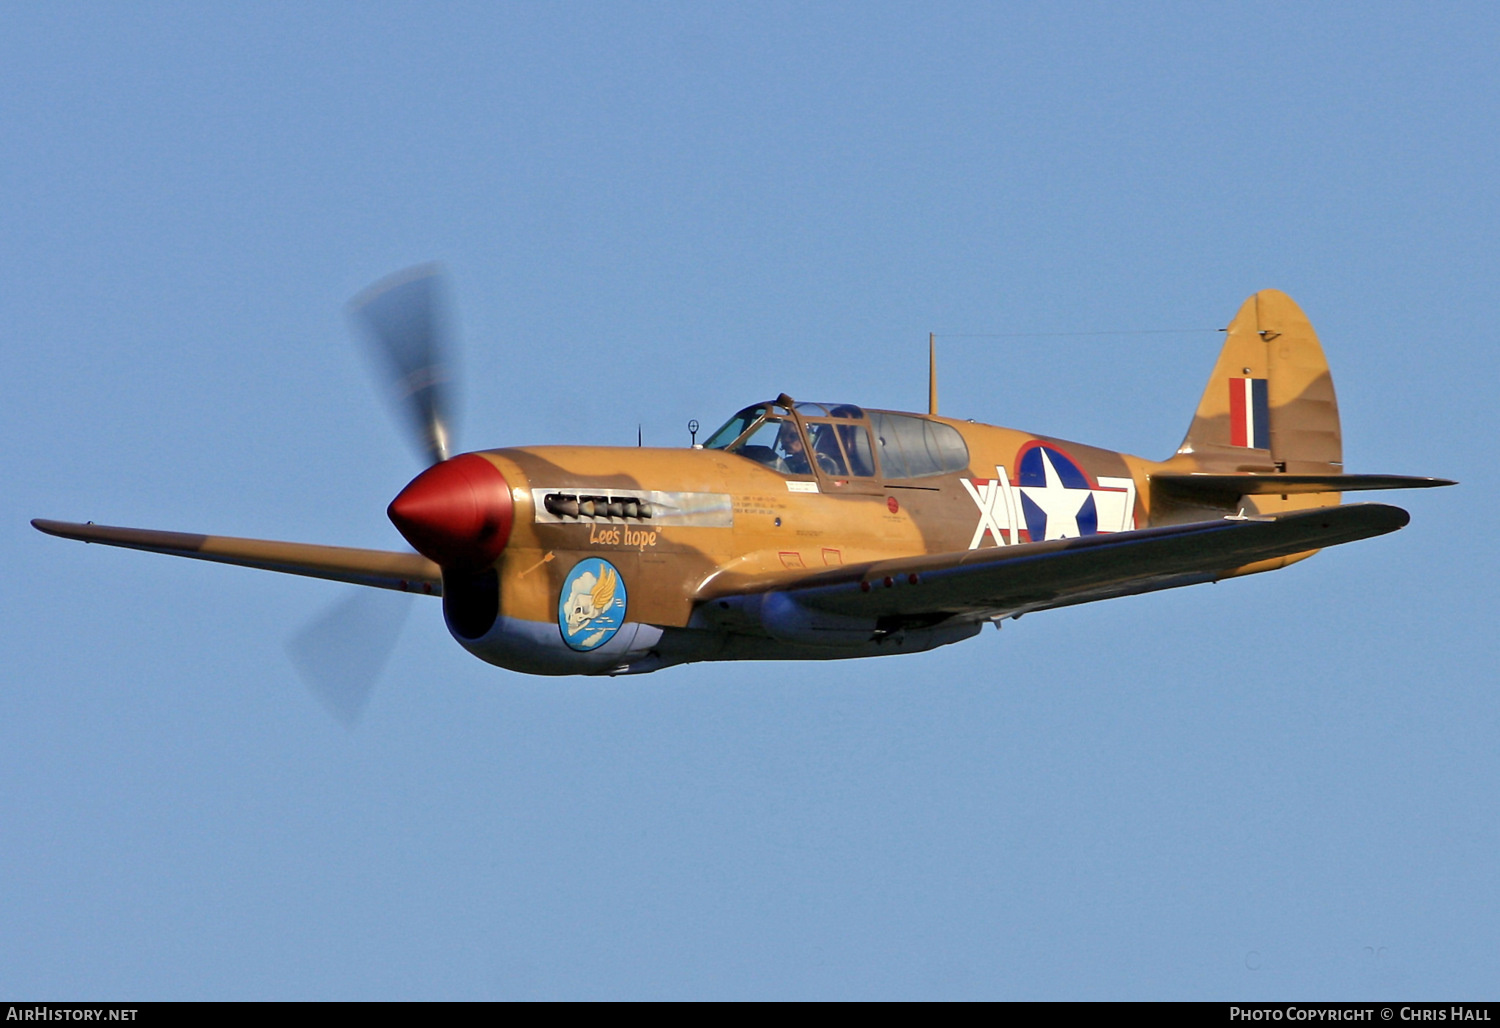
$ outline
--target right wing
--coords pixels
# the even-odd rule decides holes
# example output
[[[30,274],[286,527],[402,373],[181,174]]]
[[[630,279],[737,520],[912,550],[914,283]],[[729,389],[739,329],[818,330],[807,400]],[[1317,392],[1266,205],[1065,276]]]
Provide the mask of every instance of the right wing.
[[[137,529],[33,519],[32,525],[42,532],[64,538],[124,547],[387,589],[442,595],[441,572],[437,564],[418,554]]]
[[[1251,564],[1391,532],[1409,523],[1409,514],[1400,508],[1378,504],[1360,504],[1315,509],[1259,518],[1229,518],[1126,532],[870,562],[750,589],[725,588],[703,595],[702,619],[732,631],[757,630],[806,642],[824,638],[830,645],[847,644],[859,636],[934,625],[954,618],[972,622],[1096,600],[1206,582],[1233,575]]]

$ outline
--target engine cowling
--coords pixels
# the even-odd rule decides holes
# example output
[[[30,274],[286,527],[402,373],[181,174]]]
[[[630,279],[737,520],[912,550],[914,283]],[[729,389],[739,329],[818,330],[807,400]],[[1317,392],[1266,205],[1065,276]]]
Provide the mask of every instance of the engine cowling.
[[[387,514],[411,546],[443,568],[443,612],[451,635],[472,654],[492,664],[531,674],[587,674],[613,671],[649,655],[662,638],[662,629],[629,620],[629,584],[610,560],[593,555],[559,554],[564,575],[556,598],[538,607],[536,594],[508,596],[502,584],[508,561],[541,558],[529,550],[507,553],[517,514],[517,497],[529,504],[519,470],[512,470],[513,481],[487,456],[472,452],[435,464],[412,481],[391,503]]]

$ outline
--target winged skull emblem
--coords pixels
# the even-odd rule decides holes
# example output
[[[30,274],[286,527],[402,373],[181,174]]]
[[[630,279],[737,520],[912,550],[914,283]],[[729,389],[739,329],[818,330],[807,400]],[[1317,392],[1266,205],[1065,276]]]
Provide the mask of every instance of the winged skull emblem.
[[[606,615],[613,608],[618,584],[618,576],[613,568],[606,565],[598,577],[592,572],[585,572],[573,582],[566,606],[566,620],[569,635],[575,635],[599,618]]]

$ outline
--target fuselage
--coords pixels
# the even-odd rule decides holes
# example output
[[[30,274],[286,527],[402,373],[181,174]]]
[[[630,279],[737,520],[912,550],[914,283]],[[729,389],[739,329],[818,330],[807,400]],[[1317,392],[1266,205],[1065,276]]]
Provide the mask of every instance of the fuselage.
[[[513,505],[513,526],[503,552],[492,568],[477,575],[445,575],[449,625],[460,642],[481,658],[522,671],[561,673],[638,670],[686,659],[732,656],[784,656],[796,638],[777,638],[761,624],[738,625],[735,632],[702,617],[702,607],[721,595],[766,591],[819,570],[878,560],[1130,530],[1150,522],[1149,475],[1157,463],[1096,447],[968,421],[853,407],[767,403],[700,448],[516,447],[478,453],[504,476]],[[595,606],[592,594],[612,574],[626,613],[601,632],[573,633]],[[773,439],[772,430],[808,456],[745,441]],[[909,640],[911,649],[953,641],[941,631]],[[867,645],[845,654],[822,649],[796,656],[867,655]]]

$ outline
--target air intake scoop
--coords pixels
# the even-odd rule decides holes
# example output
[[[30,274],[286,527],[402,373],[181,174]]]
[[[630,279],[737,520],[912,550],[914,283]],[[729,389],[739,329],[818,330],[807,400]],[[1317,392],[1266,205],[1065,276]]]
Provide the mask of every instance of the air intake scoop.
[[[483,457],[470,452],[438,463],[420,474],[393,500],[388,509],[389,518],[414,549],[446,569],[478,570],[491,565],[504,549],[512,528],[514,512],[509,486],[502,473]]]

